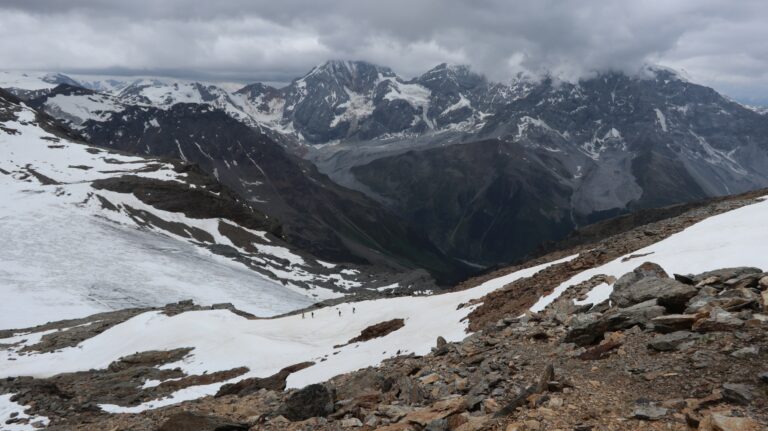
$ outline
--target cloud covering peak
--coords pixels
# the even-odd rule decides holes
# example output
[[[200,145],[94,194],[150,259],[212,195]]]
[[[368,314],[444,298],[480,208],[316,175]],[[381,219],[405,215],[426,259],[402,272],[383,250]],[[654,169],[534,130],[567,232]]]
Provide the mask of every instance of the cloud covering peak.
[[[297,76],[329,58],[359,59],[388,66],[403,76],[414,76],[441,62],[467,64],[497,81],[520,73],[536,74],[547,72],[566,80],[605,70],[635,71],[644,63],[658,63],[687,70],[693,78],[739,97],[746,94],[768,96],[768,47],[764,44],[768,31],[763,19],[768,15],[768,3],[758,0],[729,1],[725,0],[585,0],[573,3],[554,0],[482,0],[471,2],[456,0],[390,0],[386,2],[365,2],[357,0],[290,0],[279,2],[259,0],[229,0],[213,2],[204,0],[134,0],[129,2],[113,0],[6,0],[0,4],[0,47],[5,55],[4,68],[97,72],[158,73],[184,77],[285,81]]]

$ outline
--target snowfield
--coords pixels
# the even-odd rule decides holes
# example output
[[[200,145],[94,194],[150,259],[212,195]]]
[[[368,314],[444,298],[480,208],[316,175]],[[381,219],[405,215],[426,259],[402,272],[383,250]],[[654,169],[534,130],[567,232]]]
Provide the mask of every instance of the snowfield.
[[[133,195],[93,189],[90,184],[93,180],[130,174],[159,180],[184,182],[186,174],[175,173],[171,164],[160,160],[128,156],[67,141],[45,131],[37,124],[34,110],[16,106],[13,110],[14,119],[0,123],[0,201],[10,204],[0,206],[0,295],[0,328],[26,327],[57,320],[83,317],[94,313],[130,307],[159,306],[186,299],[205,304],[230,302],[240,309],[261,316],[270,316],[305,307],[317,301],[342,294],[310,284],[316,280],[329,281],[343,289],[360,285],[339,271],[326,269],[324,274],[313,274],[310,262],[270,240],[264,232],[250,231],[260,241],[252,243],[259,252],[244,254],[254,266],[265,269],[260,273],[242,263],[215,254],[193,240],[153,226],[140,226],[125,209],[143,210],[163,220],[206,231],[216,244],[237,248],[229,239],[219,233],[220,219],[191,219],[180,213],[161,211],[142,202]],[[309,282],[309,289],[300,288],[291,281]],[[100,199],[105,199],[118,209],[105,208]]]
[[[251,372],[230,381],[180,390],[170,398],[149,402],[136,407],[102,406],[110,412],[136,412],[213,394],[224,384],[251,377],[265,377],[276,373],[286,366],[306,361],[315,361],[315,365],[291,375],[287,380],[288,387],[299,387],[326,380],[339,374],[378,364],[386,358],[411,352],[422,355],[429,352],[439,335],[450,341],[458,341],[466,337],[467,322],[465,318],[475,306],[458,307],[521,278],[530,276],[550,265],[576,258],[572,255],[561,260],[518,271],[464,291],[424,297],[402,297],[367,301],[316,310],[313,318],[309,313],[273,319],[248,320],[225,310],[189,312],[170,317],[157,312],[144,313],[74,347],[53,353],[19,356],[12,352],[0,352],[0,363],[12,364],[0,370],[0,377],[23,375],[40,377],[95,368],[105,368],[113,361],[123,356],[141,351],[174,349],[180,347],[194,347],[193,353],[181,361],[163,366],[170,368],[180,367],[188,374],[202,374],[244,366]],[[383,337],[338,348],[333,346],[345,344],[368,326],[396,318],[405,319],[405,327]],[[6,362],[10,356],[16,360]]]
[[[668,274],[679,274],[700,273],[721,268],[744,266],[752,266],[763,269],[768,269],[768,202],[764,197],[761,202],[743,207],[717,216],[711,217],[661,241],[632,253],[636,255],[647,255],[622,262],[623,256],[601,266],[584,271],[558,286],[551,294],[541,298],[530,310],[535,312],[540,311],[556,299],[570,286],[583,282],[598,274],[612,275],[617,278],[631,271],[646,260],[661,265]],[[581,304],[601,302],[609,297],[613,287],[606,284],[602,284],[592,289]]]

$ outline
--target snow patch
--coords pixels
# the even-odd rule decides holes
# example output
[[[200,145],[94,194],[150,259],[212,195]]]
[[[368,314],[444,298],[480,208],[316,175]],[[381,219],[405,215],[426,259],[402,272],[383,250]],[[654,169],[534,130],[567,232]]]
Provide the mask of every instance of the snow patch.
[[[768,201],[763,201],[708,218],[682,231],[654,244],[631,253],[644,255],[649,254],[648,260],[661,265],[668,274],[678,273],[682,274],[699,273],[725,267],[752,266],[764,269],[768,268],[768,230],[765,226],[765,221],[768,217]],[[595,275],[604,274],[618,278],[637,267],[641,262],[635,259],[624,261],[626,254],[606,264],[580,273],[558,286],[552,293],[541,298],[531,308],[531,312],[539,312],[556,299],[571,286],[588,280]],[[581,304],[598,303],[608,298],[612,290],[612,286],[602,284],[593,288]]]

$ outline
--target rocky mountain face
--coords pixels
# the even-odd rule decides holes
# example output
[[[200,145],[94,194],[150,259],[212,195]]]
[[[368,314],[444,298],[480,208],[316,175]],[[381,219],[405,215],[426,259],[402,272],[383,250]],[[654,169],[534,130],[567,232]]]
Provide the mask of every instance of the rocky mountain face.
[[[121,126],[121,112],[144,112],[146,133],[153,134],[150,112],[180,113],[172,108],[181,101],[216,108],[309,161],[338,184],[366,194],[370,205],[383,206],[429,239],[442,254],[483,268],[519,259],[543,242],[560,239],[574,228],[618,214],[746,191],[768,185],[768,118],[665,69],[648,68],[633,76],[620,73],[604,73],[575,83],[561,82],[547,77],[537,80],[519,78],[507,83],[494,83],[465,66],[440,65],[413,79],[403,79],[389,69],[362,62],[329,61],[279,89],[258,82],[231,93],[210,85],[139,80],[86,96],[49,88],[30,100],[77,129],[102,139],[111,133],[105,129]],[[225,177],[226,164],[219,160],[220,145],[200,142],[200,146],[218,162],[210,164],[202,154],[195,156]],[[133,151],[148,151],[134,142],[126,143]],[[130,139],[138,140],[139,123]],[[229,184],[243,190],[234,177]],[[234,168],[233,176],[247,175]]]
[[[688,83],[665,71],[656,71],[653,78],[632,78],[619,74],[609,74],[574,85],[547,80],[529,89],[526,95],[508,103],[487,120],[480,131],[454,145],[420,149],[375,159],[346,156],[347,167],[361,186],[407,219],[429,232],[431,237],[447,254],[486,265],[520,257],[532,243],[557,239],[575,227],[617,214],[750,190],[768,185],[768,124],[765,117],[728,100],[707,88]],[[357,151],[348,147],[342,150],[349,154]],[[437,193],[441,199],[427,199]]]
[[[261,116],[273,118],[273,124],[287,132],[294,132],[301,141],[311,144],[323,144],[334,141],[383,139],[400,136],[415,136],[440,130],[471,131],[481,127],[486,117],[507,102],[523,94],[529,84],[522,82],[511,85],[491,83],[465,66],[440,65],[420,76],[410,80],[403,79],[387,68],[363,62],[331,61],[315,68],[306,75],[278,90],[259,83],[247,86],[236,93],[245,97]]]
[[[195,164],[246,199],[255,207],[281,221],[283,238],[298,248],[334,262],[368,263],[407,273],[415,269],[425,269],[435,275],[440,282],[455,281],[465,273],[461,265],[455,265],[426,238],[376,202],[359,193],[339,186],[320,173],[309,163],[290,154],[267,135],[236,120],[222,111],[206,104],[179,103],[166,107],[125,105],[118,115],[105,114],[101,104],[105,95],[61,85],[43,98],[33,100],[29,103],[55,113],[52,108],[63,94],[69,102],[75,97],[85,98],[100,109],[90,109],[91,118],[77,123],[77,130],[91,142],[130,153],[176,158]],[[413,281],[428,278],[426,274],[417,271],[412,274]]]

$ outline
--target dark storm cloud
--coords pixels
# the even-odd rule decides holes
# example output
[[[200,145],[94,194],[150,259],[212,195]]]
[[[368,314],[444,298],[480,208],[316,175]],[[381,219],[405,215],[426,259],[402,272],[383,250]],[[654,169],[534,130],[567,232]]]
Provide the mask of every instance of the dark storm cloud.
[[[87,70],[162,71],[176,76],[282,80],[302,74],[315,64],[331,58],[360,59],[389,66],[405,76],[415,75],[441,62],[467,63],[494,79],[504,79],[518,72],[536,74],[546,70],[568,80],[605,69],[636,70],[644,63],[659,63],[687,70],[693,78],[736,93],[768,89],[768,54],[766,46],[768,3],[761,0],[583,0],[579,1],[545,0],[516,1],[504,0],[407,0],[369,1],[357,0],[249,1],[119,0],[6,0],[0,4],[0,49],[4,54],[4,68]]]

